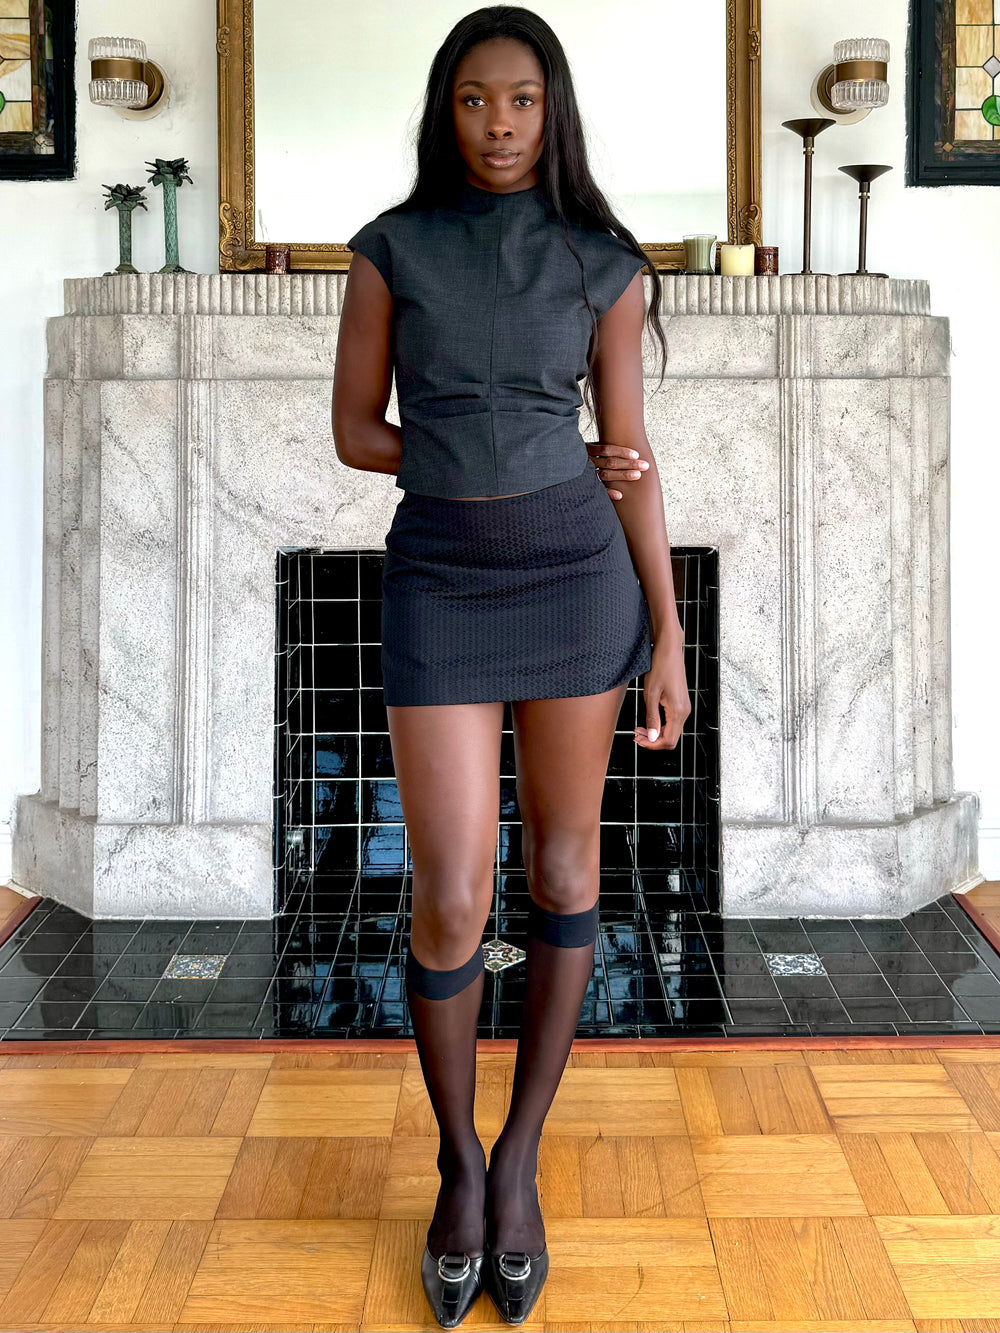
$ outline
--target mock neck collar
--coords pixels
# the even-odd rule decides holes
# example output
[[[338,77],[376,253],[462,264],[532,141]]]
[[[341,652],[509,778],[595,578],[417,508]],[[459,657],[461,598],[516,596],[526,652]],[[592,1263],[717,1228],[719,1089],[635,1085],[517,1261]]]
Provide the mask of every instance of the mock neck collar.
[[[490,212],[500,207],[501,200],[505,209],[536,206],[544,201],[540,183],[516,191],[504,192],[491,191],[471,184],[463,176],[459,193],[459,206],[462,211],[475,212]]]

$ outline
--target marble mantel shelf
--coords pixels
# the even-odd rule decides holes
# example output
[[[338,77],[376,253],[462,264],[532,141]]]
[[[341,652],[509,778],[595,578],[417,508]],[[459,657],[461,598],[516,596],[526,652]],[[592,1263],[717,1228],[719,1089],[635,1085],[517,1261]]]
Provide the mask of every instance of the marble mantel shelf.
[[[265,274],[201,273],[169,275],[144,273],[64,279],[64,313],[68,315],[159,314],[338,315],[346,273]],[[740,277],[700,276],[663,272],[661,315],[708,314],[776,315],[781,314],[871,314],[930,315],[929,282],[922,280],[830,275],[799,275]]]
[[[49,319],[45,412],[42,730],[42,787],[17,801],[12,880],[97,917],[267,917],[272,913],[275,561],[277,548],[381,549],[400,493],[391,477],[344,466],[330,439],[330,399],[345,273],[119,275],[65,280],[65,313]],[[672,546],[711,545],[719,551],[719,712],[723,914],[737,916],[902,916],[947,891],[977,884],[978,795],[954,790],[952,758],[949,530],[949,322],[931,312],[927,282],[847,276],[702,277],[662,274],[668,373],[647,399],[645,416]]]

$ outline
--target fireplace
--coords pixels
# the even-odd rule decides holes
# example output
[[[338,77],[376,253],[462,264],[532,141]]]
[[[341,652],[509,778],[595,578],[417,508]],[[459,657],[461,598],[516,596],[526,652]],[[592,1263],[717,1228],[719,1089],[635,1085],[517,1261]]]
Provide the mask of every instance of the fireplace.
[[[396,786],[380,674],[382,549],[281,549],[275,561],[274,907],[290,946],[273,984],[271,1022],[310,1033],[356,1037],[407,1035],[412,1031],[404,1000],[403,961],[411,910],[412,862]],[[693,708],[673,752],[648,753],[635,745],[632,728],[641,719],[641,677],[629,683],[612,749],[601,814],[601,930],[594,970],[581,1011],[580,1034],[609,1036],[661,1030],[673,1013],[712,1009],[705,987],[713,974],[701,925],[718,919],[720,822],[718,755],[718,553],[710,548],[677,548],[672,551],[675,594],[685,633],[685,658]],[[485,933],[487,976],[480,1019],[480,1035],[516,1037],[524,1000],[524,947],[529,893],[521,855],[510,704],[503,711],[494,897]]]
[[[342,466],[330,440],[330,398],[343,274],[138,274],[66,281],[64,313],[49,320],[45,426],[41,788],[16,803],[12,879],[95,917],[268,918],[275,909],[275,868],[316,852],[309,829],[327,828],[319,861],[353,855],[403,856],[400,821],[365,816],[319,825],[302,818],[308,780],[314,813],[318,776],[286,778],[279,862],[275,856],[275,764],[282,723],[276,720],[275,561],[353,559],[371,587],[398,493],[391,478]],[[976,857],[978,795],[954,790],[951,743],[948,320],[930,315],[927,283],[860,277],[698,278],[664,274],[663,318],[670,360],[662,388],[647,380],[646,429],[657,460],[676,572],[714,552],[706,584],[717,589],[718,858],[706,840],[690,860],[668,860],[714,800],[708,775],[697,817],[681,805],[681,818],[606,819],[609,863],[632,856],[630,875],[650,851],[653,875],[701,874],[726,916],[897,917],[980,881]],[[359,712],[357,800],[381,801],[380,741]],[[652,814],[667,811],[671,775],[611,770],[607,808],[662,781]],[[497,858],[516,857],[516,818],[502,812]],[[377,644],[357,640],[359,671],[371,670]],[[376,711],[377,688],[360,679],[359,708]]]

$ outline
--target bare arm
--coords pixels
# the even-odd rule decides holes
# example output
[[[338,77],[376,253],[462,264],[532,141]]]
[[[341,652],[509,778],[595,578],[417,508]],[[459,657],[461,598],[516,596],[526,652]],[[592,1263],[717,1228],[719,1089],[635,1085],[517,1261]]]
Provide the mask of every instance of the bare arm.
[[[645,303],[642,275],[638,272],[617,302],[601,317],[599,346],[593,369],[597,423],[602,446],[605,441],[635,450],[648,465],[639,484],[628,487],[615,506],[651,615],[654,646],[651,668],[645,679],[647,728],[637,728],[638,738],[645,747],[674,748],[690,708],[683,658],[684,636],[675,601],[670,551],[657,466],[645,431],[643,390],[642,339]],[[647,737],[660,731],[659,705],[663,706],[667,722],[653,743]]]
[[[364,255],[355,251],[349,271],[340,322],[332,397],[332,429],[337,456],[346,466],[396,475],[401,457],[401,428],[384,420],[392,385],[391,340],[392,296],[378,268]]]

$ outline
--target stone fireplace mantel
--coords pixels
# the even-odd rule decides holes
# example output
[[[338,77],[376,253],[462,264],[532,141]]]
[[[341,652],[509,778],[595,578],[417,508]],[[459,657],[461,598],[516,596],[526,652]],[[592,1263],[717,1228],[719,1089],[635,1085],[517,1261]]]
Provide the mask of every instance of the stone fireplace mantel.
[[[42,777],[40,792],[19,798],[14,833],[14,882],[97,917],[266,918],[273,910],[274,557],[278,547],[381,547],[400,493],[390,478],[341,465],[330,434],[330,394],[344,275],[143,274],[65,281],[65,314],[49,320],[45,412]],[[694,278],[665,274],[663,320],[671,360],[660,391],[652,341],[647,344],[647,431],[657,459],[671,545],[713,545],[719,549],[722,902],[726,916],[898,916],[977,881],[978,797],[953,785],[949,608],[949,344],[947,319],[930,315],[927,283],[867,278]]]

